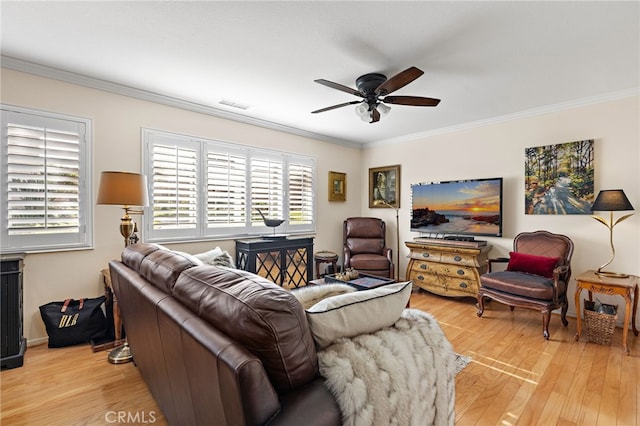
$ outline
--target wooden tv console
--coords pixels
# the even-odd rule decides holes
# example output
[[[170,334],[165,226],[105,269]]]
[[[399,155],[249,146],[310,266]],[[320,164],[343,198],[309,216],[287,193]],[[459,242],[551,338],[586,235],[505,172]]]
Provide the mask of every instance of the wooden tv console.
[[[414,285],[428,291],[442,296],[461,297],[477,297],[480,281],[480,275],[487,271],[488,259],[488,254],[492,247],[491,245],[475,247],[469,244],[450,242],[440,244],[408,241],[404,243],[410,250],[410,258],[406,273],[406,279],[413,281]]]

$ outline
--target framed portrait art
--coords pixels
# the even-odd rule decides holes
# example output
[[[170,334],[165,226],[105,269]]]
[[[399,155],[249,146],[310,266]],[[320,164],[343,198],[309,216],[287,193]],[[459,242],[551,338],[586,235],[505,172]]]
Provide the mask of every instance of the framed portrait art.
[[[328,181],[328,197],[329,201],[346,201],[346,174],[344,173],[330,171]]]
[[[400,208],[400,165],[391,166],[372,168],[369,169],[369,208]]]

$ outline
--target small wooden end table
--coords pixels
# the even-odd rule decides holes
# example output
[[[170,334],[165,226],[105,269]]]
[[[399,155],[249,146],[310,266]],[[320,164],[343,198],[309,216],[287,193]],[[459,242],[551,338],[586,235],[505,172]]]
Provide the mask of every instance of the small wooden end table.
[[[337,266],[338,256],[336,253],[328,251],[320,251],[315,253],[314,257],[316,278],[317,279],[322,277],[319,270],[320,264],[330,264],[334,273],[337,272]]]
[[[576,285],[575,302],[577,318],[577,332],[574,340],[579,340],[581,332],[580,294],[584,289],[588,290],[589,300],[592,301],[592,292],[611,295],[621,295],[625,300],[625,316],[623,326],[623,348],[628,356],[630,352],[628,342],[629,319],[632,317],[632,327],[634,335],[638,336],[638,330],[636,327],[636,314],[638,302],[638,277],[634,275],[624,278],[618,278],[599,275],[593,270],[589,270],[579,275],[576,279]]]
[[[112,349],[121,345],[124,344],[125,340],[122,336],[122,319],[117,298],[113,291],[109,268],[101,270],[105,293],[105,296],[108,302],[107,306],[110,305],[112,306],[114,329],[114,340],[109,342],[93,345],[93,352]]]

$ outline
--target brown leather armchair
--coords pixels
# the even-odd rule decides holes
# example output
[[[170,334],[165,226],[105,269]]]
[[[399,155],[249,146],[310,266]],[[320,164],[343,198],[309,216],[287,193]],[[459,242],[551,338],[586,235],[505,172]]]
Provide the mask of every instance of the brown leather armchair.
[[[514,250],[511,254],[510,259],[500,259],[496,261],[510,261],[506,271],[491,272],[492,261],[489,262],[489,272],[480,276],[481,284],[478,295],[478,309],[477,314],[480,318],[484,311],[484,301],[488,298],[509,305],[512,311],[515,306],[539,310],[542,314],[543,320],[543,336],[549,340],[549,333],[548,329],[551,311],[561,308],[561,319],[564,326],[569,325],[566,316],[568,306],[567,289],[571,274],[571,268],[570,263],[574,246],[572,240],[566,236],[545,231],[519,233],[514,240]]]
[[[343,226],[343,240],[344,268],[353,268],[363,273],[368,274],[391,278],[394,276],[394,265],[392,259],[392,250],[386,246],[386,229],[385,222],[378,218],[364,217],[354,217],[345,219]]]

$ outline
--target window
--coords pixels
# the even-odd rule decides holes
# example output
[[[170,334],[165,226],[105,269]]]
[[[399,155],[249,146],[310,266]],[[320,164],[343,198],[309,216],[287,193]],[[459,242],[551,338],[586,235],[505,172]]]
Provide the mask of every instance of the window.
[[[0,147],[2,184],[1,217],[1,249],[7,252],[28,252],[88,248],[92,246],[91,161],[91,120],[3,105],[1,106],[2,140]]]
[[[315,162],[311,157],[249,147],[153,130],[143,129],[143,152],[144,172],[148,178],[150,189],[150,205],[144,217],[153,219],[145,223],[146,241],[177,241],[261,235],[270,232],[287,233],[315,232],[314,186]],[[268,218],[286,220],[275,230],[265,226],[258,209]]]

